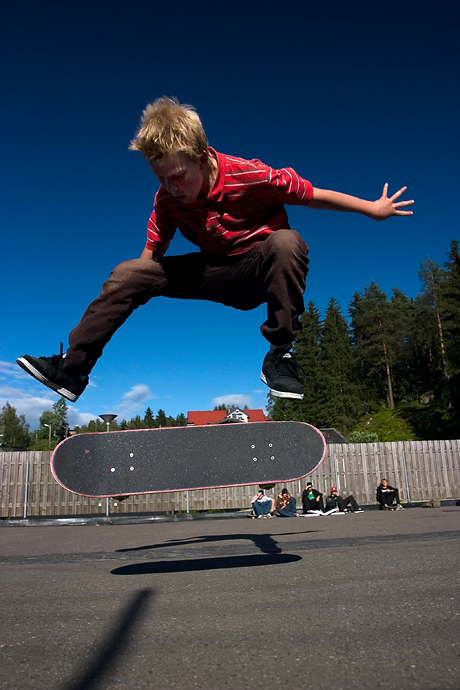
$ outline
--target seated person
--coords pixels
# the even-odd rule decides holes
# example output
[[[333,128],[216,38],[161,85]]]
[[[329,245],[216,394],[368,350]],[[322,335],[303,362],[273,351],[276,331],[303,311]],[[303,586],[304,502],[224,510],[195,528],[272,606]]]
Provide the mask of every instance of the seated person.
[[[278,496],[276,500],[276,504],[275,507],[277,512],[280,517],[297,517],[296,506],[296,499],[292,496],[285,487]]]
[[[303,491],[302,498],[303,514],[313,513],[318,514],[324,512],[324,508],[323,497],[322,493],[312,488],[312,482],[307,482],[305,490]]]
[[[342,513],[345,512],[349,505],[351,508],[351,512],[363,512],[356,501],[354,497],[350,494],[348,497],[344,498],[338,494],[336,487],[331,487],[331,494],[327,497],[326,502],[326,512],[329,512],[333,510],[337,510]]]
[[[387,479],[383,478],[380,484],[377,489],[376,499],[379,504],[380,510],[389,510],[392,506],[394,502],[396,509],[403,509],[402,505],[400,504],[399,493],[398,489],[393,487],[389,485]]]
[[[263,490],[259,490],[256,496],[251,499],[253,514],[249,517],[255,517],[259,518],[268,517],[273,517],[273,512],[275,508],[275,502],[273,498],[266,496]]]

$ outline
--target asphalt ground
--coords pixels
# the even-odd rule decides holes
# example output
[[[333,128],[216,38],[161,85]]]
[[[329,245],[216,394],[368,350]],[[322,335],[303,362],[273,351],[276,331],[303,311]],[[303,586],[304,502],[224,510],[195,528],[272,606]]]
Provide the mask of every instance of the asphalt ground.
[[[443,507],[435,509],[414,508],[386,513],[375,511],[341,516],[252,520],[245,519],[205,520],[120,525],[1,528],[1,571],[0,688],[19,690],[113,690],[160,687],[181,690],[208,690],[282,687],[345,690],[389,689],[448,690],[460,688],[459,610],[458,595],[460,507]]]

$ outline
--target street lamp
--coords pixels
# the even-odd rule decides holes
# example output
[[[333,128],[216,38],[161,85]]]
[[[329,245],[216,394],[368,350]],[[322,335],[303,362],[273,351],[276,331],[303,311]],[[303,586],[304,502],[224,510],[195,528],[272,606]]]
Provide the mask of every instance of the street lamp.
[[[98,415],[106,422],[107,428],[107,432],[109,432],[110,423],[119,415],[113,414],[100,414],[102,415]]]
[[[51,441],[52,425],[46,424],[44,424],[44,426],[49,428],[49,451],[50,449]]]

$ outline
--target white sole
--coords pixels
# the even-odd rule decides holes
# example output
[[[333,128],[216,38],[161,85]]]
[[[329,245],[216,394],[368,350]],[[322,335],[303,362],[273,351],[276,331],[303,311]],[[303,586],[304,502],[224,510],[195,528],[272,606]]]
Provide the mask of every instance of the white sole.
[[[273,396],[286,399],[290,399],[303,400],[304,396],[303,394],[284,392],[286,391],[278,391],[272,388],[268,382],[264,374],[262,372],[260,377],[262,381],[270,388],[270,392]]]
[[[20,367],[32,376],[37,380],[43,384],[71,402],[76,402],[79,396],[72,393],[66,389],[58,386],[50,381],[45,377],[27,360],[20,356],[16,361]]]

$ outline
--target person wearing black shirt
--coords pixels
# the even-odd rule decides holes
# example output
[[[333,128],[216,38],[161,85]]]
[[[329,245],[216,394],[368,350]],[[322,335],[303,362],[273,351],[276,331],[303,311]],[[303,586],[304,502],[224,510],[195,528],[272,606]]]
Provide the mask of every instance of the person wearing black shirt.
[[[313,512],[318,514],[324,512],[324,507],[323,496],[320,492],[313,488],[311,482],[307,482],[306,487],[303,492],[302,499],[303,513],[306,514]]]

